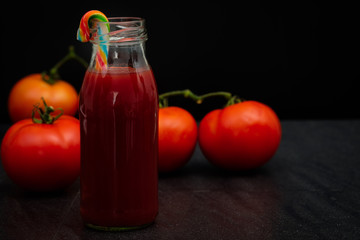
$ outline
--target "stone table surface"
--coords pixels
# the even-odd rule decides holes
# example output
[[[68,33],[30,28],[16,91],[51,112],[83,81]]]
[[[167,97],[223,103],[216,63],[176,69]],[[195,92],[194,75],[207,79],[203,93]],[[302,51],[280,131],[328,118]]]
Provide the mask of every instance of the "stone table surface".
[[[63,192],[42,194],[27,192],[14,185],[0,166],[0,240],[10,240],[101,239],[204,239],[208,240],[215,239],[360,239],[360,120],[353,120],[282,120],[283,134],[282,141],[276,154],[268,163],[256,170],[245,172],[230,172],[219,169],[209,163],[204,157],[198,147],[189,163],[181,169],[173,173],[159,176],[159,213],[154,224],[142,230],[127,232],[101,232],[89,229],[84,226],[79,211],[79,180]],[[1,138],[9,126],[1,125]]]

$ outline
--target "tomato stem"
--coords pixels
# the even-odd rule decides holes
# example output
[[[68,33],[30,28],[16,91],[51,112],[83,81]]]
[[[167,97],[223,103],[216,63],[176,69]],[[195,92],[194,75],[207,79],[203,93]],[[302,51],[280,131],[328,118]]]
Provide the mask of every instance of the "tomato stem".
[[[55,110],[52,106],[48,106],[45,101],[43,97],[41,97],[42,100],[44,105],[44,109],[40,108],[39,106],[40,104],[39,103],[35,105],[34,104],[34,108],[32,112],[32,119],[34,123],[43,124],[51,124],[53,123],[59,118],[63,115],[63,109],[59,108]],[[54,116],[53,116],[50,114],[56,111],[57,110],[61,111],[58,115]],[[36,111],[40,116],[40,119],[36,118],[35,115]]]
[[[70,46],[67,55],[65,55],[55,66],[50,69],[49,73],[45,71],[42,73],[42,77],[44,81],[50,84],[53,84],[57,81],[56,80],[60,79],[60,76],[58,72],[59,68],[61,68],[62,65],[72,59],[76,60],[77,61],[86,68],[88,67],[88,64],[83,58],[76,54],[73,46]]]
[[[206,98],[213,97],[220,97],[218,96],[224,97],[227,101],[226,106],[241,102],[242,101],[239,97],[228,92],[221,91],[208,93],[202,95],[198,95],[194,94],[191,90],[187,89],[183,90],[179,90],[167,92],[159,95],[159,104],[160,108],[167,107],[168,107],[168,98],[174,96],[182,96],[186,98],[189,98],[193,100],[198,104],[201,104]]]

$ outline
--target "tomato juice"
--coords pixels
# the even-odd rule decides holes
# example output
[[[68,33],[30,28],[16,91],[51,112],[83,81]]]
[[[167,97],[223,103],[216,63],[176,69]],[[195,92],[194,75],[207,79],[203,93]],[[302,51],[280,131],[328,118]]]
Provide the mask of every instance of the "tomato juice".
[[[149,66],[141,69],[129,67],[108,67],[106,73],[94,70],[88,70],[85,76],[82,88],[80,92],[81,150],[81,205],[80,210],[84,222],[94,226],[132,228],[148,224],[154,221],[158,211],[158,182],[157,169],[158,147],[158,94],[152,71]]]

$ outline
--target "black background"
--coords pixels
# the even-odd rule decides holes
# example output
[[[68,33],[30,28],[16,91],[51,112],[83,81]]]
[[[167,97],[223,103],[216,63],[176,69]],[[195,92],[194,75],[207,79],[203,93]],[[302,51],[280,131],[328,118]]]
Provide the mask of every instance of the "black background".
[[[2,13],[1,36],[2,41],[1,54],[2,62],[0,112],[0,120],[4,123],[10,123],[7,111],[7,97],[12,86],[20,79],[28,74],[48,70],[66,54],[69,46],[74,45],[77,53],[89,62],[92,44],[76,42],[76,33],[80,19],[85,12],[92,9],[97,9],[109,16],[138,16],[146,19],[149,39],[146,46],[147,58],[153,69],[160,93],[173,90],[188,88],[198,94],[216,91],[228,91],[245,99],[261,101],[274,109],[281,119],[295,118],[299,119],[330,118],[360,118],[357,81],[359,77],[359,15],[353,6],[334,6],[330,9],[324,7],[306,3],[285,5],[265,4],[222,3],[212,4],[189,4],[173,2],[159,5],[138,3],[128,4],[120,1],[111,3],[72,5],[52,2],[47,5],[21,4],[21,7],[11,3]],[[199,106],[191,101],[177,97],[171,100],[169,104],[182,106],[187,109],[199,120],[212,109],[221,107],[225,102],[223,98],[210,99]],[[68,62],[60,71],[62,78],[80,90],[85,69],[76,62]]]

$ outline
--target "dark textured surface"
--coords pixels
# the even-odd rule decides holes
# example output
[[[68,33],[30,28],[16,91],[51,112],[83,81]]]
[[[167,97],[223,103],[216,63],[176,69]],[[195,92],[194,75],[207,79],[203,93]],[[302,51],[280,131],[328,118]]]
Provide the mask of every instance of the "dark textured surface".
[[[182,169],[172,174],[161,175],[159,181],[159,214],[155,223],[146,229],[132,232],[115,233],[97,232],[84,227],[79,214],[79,181],[64,192],[48,194],[40,194],[27,193],[15,186],[0,167],[0,240],[43,239],[172,239],[351,239],[360,239],[360,177],[359,173],[360,163],[360,120],[321,121],[282,121],[283,137],[279,150],[269,163],[257,170],[244,173],[231,173],[217,169],[206,161],[198,148],[190,162]],[[6,126],[1,126],[2,133],[6,130]]]

